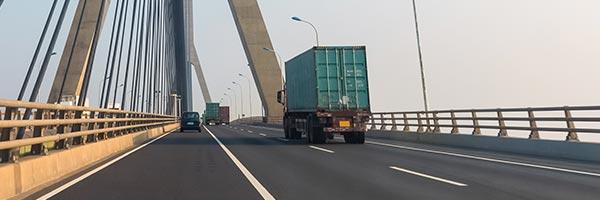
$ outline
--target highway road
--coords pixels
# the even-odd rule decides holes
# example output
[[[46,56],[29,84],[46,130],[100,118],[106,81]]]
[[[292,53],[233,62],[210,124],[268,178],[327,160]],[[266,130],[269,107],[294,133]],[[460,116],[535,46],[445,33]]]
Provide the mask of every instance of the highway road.
[[[72,199],[298,199],[499,199],[595,199],[600,199],[600,164],[548,159],[464,149],[368,138],[365,145],[348,145],[339,138],[328,144],[311,146],[303,141],[293,141],[282,139],[283,133],[281,129],[241,125],[229,126],[212,126],[201,133],[192,132],[172,133],[115,160],[103,163],[34,194],[29,198]]]

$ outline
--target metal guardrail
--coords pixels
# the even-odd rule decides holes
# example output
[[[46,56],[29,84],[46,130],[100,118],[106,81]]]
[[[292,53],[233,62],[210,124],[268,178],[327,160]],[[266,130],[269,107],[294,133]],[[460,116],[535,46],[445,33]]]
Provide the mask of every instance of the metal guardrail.
[[[178,122],[178,118],[175,116],[108,109],[99,109],[95,108],[26,102],[0,99],[0,109],[4,109],[0,114],[0,162],[17,161],[20,156],[37,155],[45,155],[51,150],[67,149],[74,145],[82,145],[124,135]],[[28,109],[32,111],[32,119],[25,119],[21,113]],[[17,135],[24,135],[24,138],[17,138]]]
[[[442,110],[426,112],[385,112],[373,113],[370,122],[371,130],[386,130],[410,132],[413,127],[417,133],[442,133],[442,128],[450,129],[450,134],[457,134],[463,130],[460,129],[467,129],[474,135],[482,135],[482,129],[488,129],[497,131],[497,137],[505,137],[509,136],[509,131],[529,131],[529,139],[540,139],[540,132],[566,133],[566,141],[579,141],[578,133],[600,133],[600,117],[596,117],[600,114],[600,106],[589,106],[567,107],[512,108],[504,109],[482,109],[460,110]],[[579,112],[587,114],[587,116],[573,117],[573,112]],[[576,122],[587,125],[589,128],[576,128]]]

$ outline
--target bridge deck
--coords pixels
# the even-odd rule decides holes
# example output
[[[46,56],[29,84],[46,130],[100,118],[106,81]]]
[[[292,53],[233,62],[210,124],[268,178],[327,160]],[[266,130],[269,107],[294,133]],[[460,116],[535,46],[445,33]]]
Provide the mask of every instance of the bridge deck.
[[[278,129],[243,126],[209,127],[211,132],[215,135],[264,187],[269,194],[278,199],[574,199],[596,199],[600,194],[600,166],[593,164],[495,153],[472,150],[372,139],[366,145],[345,145],[339,138],[332,144],[310,146],[302,141],[286,141],[281,139],[282,131]],[[55,195],[52,199],[261,199],[260,194],[206,130],[200,134],[191,132],[171,134],[130,155]],[[60,183],[30,197],[39,197],[65,184]]]

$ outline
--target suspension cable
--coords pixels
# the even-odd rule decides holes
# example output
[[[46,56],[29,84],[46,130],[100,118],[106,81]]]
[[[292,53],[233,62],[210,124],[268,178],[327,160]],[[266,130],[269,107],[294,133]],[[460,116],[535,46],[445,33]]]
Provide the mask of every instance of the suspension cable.
[[[55,11],[58,0],[54,0],[49,13],[43,29],[42,33],[40,37],[36,48],[34,54],[27,71],[26,75],[19,93],[18,96],[17,100],[22,100],[28,84],[31,77],[32,72],[40,52],[43,43],[45,38],[51,21]],[[1,5],[4,0],[0,0],[0,7]]]

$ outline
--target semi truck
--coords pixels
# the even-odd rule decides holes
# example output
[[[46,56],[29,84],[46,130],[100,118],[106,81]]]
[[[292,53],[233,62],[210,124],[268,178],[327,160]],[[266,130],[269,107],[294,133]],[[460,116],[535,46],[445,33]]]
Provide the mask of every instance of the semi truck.
[[[277,101],[284,105],[283,124],[286,139],[301,139],[304,134],[309,143],[321,144],[333,139],[335,134],[339,134],[343,136],[346,143],[355,144],[360,144],[364,143],[367,130],[367,123],[371,114],[367,67],[366,46],[319,46],[310,49],[285,63],[285,71],[286,83],[283,90],[277,93]]]
[[[228,106],[223,106],[219,107],[219,119],[220,117],[219,123],[224,125],[228,125],[230,122],[230,107]]]
[[[220,124],[220,117],[219,112],[220,104],[218,103],[206,103],[206,106],[205,111],[203,117],[203,121],[205,125],[215,125]]]

